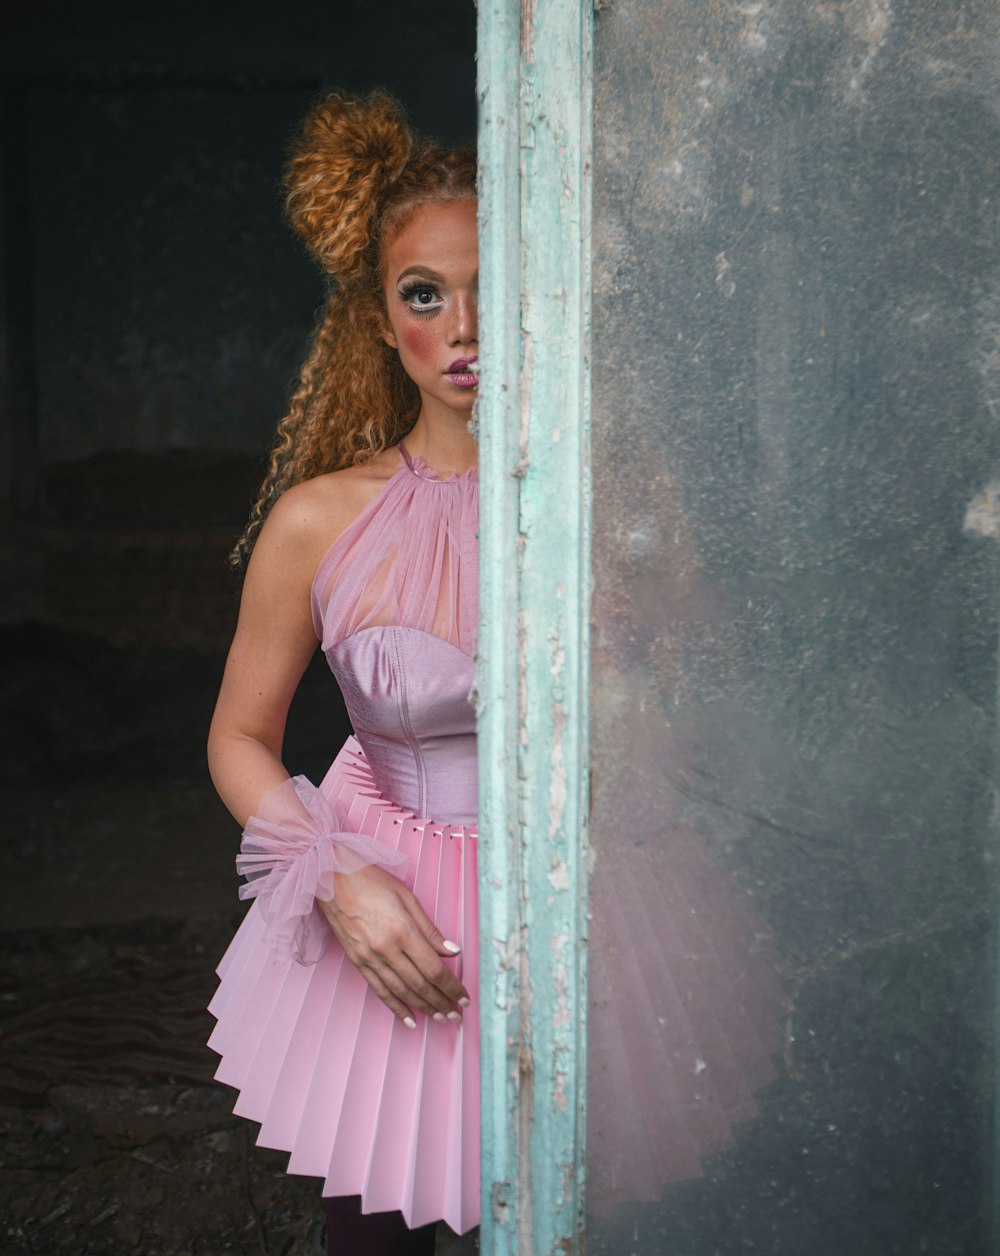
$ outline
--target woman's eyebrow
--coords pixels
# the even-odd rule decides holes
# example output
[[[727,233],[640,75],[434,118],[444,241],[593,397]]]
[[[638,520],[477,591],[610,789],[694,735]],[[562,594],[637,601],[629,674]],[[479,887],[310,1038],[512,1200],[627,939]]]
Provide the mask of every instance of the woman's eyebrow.
[[[444,277],[432,269],[423,266],[416,265],[404,269],[397,278],[397,284],[410,274],[418,274],[422,277],[440,283],[445,282]]]

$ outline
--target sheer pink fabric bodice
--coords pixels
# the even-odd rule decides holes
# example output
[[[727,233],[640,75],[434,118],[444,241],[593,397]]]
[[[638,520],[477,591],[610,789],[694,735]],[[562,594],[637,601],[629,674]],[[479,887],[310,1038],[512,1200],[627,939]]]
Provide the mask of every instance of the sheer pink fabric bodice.
[[[454,824],[475,825],[477,813],[475,712],[469,698],[474,676],[473,658],[478,606],[478,476],[475,468],[445,481],[400,444],[401,466],[364,510],[336,540],[319,565],[312,587],[312,618],[325,655],[342,690],[356,736],[370,764],[375,783],[384,796],[422,818]]]

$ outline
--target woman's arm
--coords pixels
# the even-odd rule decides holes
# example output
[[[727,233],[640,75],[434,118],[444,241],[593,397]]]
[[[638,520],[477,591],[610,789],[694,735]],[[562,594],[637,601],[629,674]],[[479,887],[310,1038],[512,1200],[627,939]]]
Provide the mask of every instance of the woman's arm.
[[[288,491],[275,505],[255,545],[246,576],[239,617],[209,735],[208,756],[212,779],[224,803],[242,826],[255,814],[265,793],[289,779],[280,755],[290,701],[317,645],[310,609],[311,580],[332,539],[354,518],[365,501],[364,484],[358,477],[336,472],[340,492],[330,493],[328,484],[311,481]],[[405,1023],[412,1025],[414,1010],[439,1018],[457,1019],[469,993],[440,959],[455,953],[410,891],[387,871],[373,866],[334,875],[334,900],[318,903],[345,951],[381,1000]]]
[[[257,541],[246,574],[238,620],[209,734],[208,757],[210,774],[221,799],[242,827],[255,812],[263,795],[288,777],[280,757],[289,703],[318,644],[311,620],[309,597],[312,577],[321,556],[322,532],[317,526],[315,495],[291,490],[276,503]]]

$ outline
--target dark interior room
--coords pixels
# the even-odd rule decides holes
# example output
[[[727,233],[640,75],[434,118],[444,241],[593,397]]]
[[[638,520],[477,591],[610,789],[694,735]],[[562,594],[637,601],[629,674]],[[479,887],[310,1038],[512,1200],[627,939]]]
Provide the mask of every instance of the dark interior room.
[[[24,0],[5,7],[2,41],[2,454],[2,768],[7,827],[2,897],[4,968],[0,1069],[5,1168],[2,1207],[6,1252],[263,1253],[322,1251],[322,1218],[315,1181],[284,1174],[284,1155],[253,1150],[253,1131],[232,1115],[232,1095],[211,1080],[217,1058],[206,1048],[214,965],[241,914],[234,863],[240,833],[210,787],[204,742],[239,597],[239,578],[226,563],[262,477],[267,451],[323,297],[323,280],[284,221],[280,180],[290,137],[312,99],[331,86],[360,93],[380,84],[402,99],[416,128],[452,143],[475,137],[475,10],[471,0],[293,0],[291,4]],[[291,772],[320,771],[346,733],[345,713],[326,667],[313,666],[292,712],[285,755]]]

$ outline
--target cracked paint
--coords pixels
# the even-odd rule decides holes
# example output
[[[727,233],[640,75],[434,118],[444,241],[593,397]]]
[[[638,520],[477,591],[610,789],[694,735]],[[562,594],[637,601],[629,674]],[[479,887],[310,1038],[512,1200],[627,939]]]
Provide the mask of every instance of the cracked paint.
[[[502,690],[505,722],[495,721],[491,775],[479,778],[497,794],[490,811],[504,844],[499,908],[491,903],[493,948],[501,970],[493,976],[495,998],[483,1003],[483,1043],[495,1064],[502,1058],[504,1087],[484,1109],[484,1168],[494,1175],[492,1213],[505,1256],[537,1256],[563,1249],[565,1234],[578,1234],[580,1205],[574,1144],[582,1128],[583,1088],[573,1049],[583,1003],[573,931],[579,924],[573,871],[581,835],[577,781],[585,775],[587,693],[583,657],[587,622],[578,577],[588,558],[580,553],[587,536],[582,511],[586,353],[583,274],[588,260],[589,161],[581,161],[583,127],[589,120],[589,93],[580,89],[589,56],[566,60],[575,39],[590,37],[575,0],[527,1],[519,6],[519,25],[481,9],[480,21],[516,40],[521,70],[514,88],[510,46],[491,68],[503,64],[502,81],[493,83],[517,138],[508,142],[510,194],[481,236],[488,252],[489,229],[503,235],[508,264],[492,273],[507,299],[489,307],[518,336],[492,336],[490,344],[505,343],[507,392],[501,422],[482,397],[484,445],[501,452],[502,489],[491,502],[499,534],[517,539],[505,553],[513,570],[493,599],[505,626]],[[489,96],[490,126],[496,127],[497,97]]]
[[[548,874],[548,879],[554,890],[559,891],[564,891],[569,889],[571,885],[568,866],[564,859],[559,859],[552,867]]]

